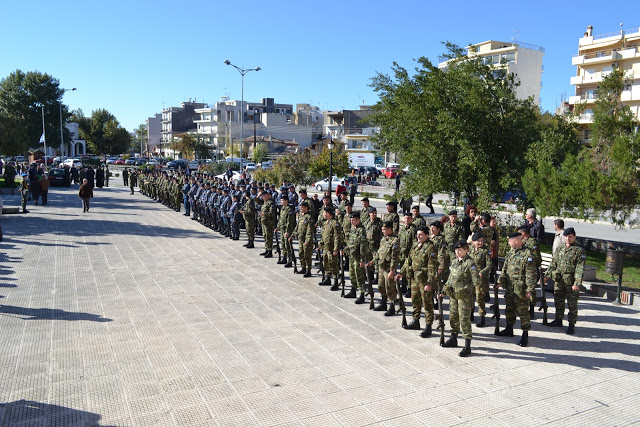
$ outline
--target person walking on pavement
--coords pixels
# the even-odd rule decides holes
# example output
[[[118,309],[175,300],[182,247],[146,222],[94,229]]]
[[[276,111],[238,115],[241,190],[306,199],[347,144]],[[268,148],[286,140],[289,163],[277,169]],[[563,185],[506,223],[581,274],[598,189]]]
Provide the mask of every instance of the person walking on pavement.
[[[83,203],[83,212],[89,212],[90,204],[90,200],[93,196],[93,187],[89,185],[88,179],[85,178],[80,186],[79,191],[79,198],[81,198]]]
[[[29,187],[28,174],[23,172],[22,176],[22,180],[19,187],[21,195],[21,201],[22,213],[27,213],[30,212],[26,209],[29,191]]]
[[[50,182],[48,179],[48,175],[45,173],[40,179],[40,187],[41,185],[40,193],[42,200],[42,205],[47,205],[48,199],[48,191],[50,186]]]

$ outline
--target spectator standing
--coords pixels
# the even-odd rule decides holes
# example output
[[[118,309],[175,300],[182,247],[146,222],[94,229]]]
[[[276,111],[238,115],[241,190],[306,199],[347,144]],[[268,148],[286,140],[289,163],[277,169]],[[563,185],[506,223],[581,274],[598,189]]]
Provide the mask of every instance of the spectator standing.
[[[48,199],[48,192],[50,185],[50,181],[48,180],[48,176],[45,172],[39,180],[40,182],[41,190],[40,188],[41,193],[40,194],[42,198],[42,205],[47,205]]]
[[[108,187],[109,187],[109,179],[111,174],[109,170],[108,165],[106,165],[105,170],[104,176],[105,182],[105,186]]]
[[[399,191],[401,182],[400,171],[398,171],[398,172],[395,179],[395,190],[397,194]]]
[[[79,179],[79,174],[78,169],[74,166],[72,166],[70,170],[70,173],[72,177],[73,181],[74,184],[78,184],[80,182]]]
[[[477,208],[473,205],[468,205],[465,209],[465,216],[462,220],[461,223],[463,227],[464,231],[464,239],[467,240],[471,234],[471,223],[477,220]]]
[[[354,199],[357,193],[357,183],[354,179],[354,181],[352,181],[349,187],[349,200],[352,205],[354,204]]]
[[[104,184],[104,170],[102,166],[100,166],[100,167],[96,169],[95,175],[96,181],[96,186],[99,188],[103,188]]]
[[[87,178],[85,178],[80,186],[79,191],[79,198],[81,198],[83,203],[83,212],[89,212],[90,200],[93,196],[93,187],[89,183]]]
[[[37,174],[32,180],[30,177],[30,185],[31,189],[32,197],[34,201],[34,205],[38,205],[38,201],[40,197],[41,189],[41,181],[42,175]]]
[[[3,170],[4,164],[1,158],[0,159],[0,175],[1,175]]]
[[[555,233],[554,240],[552,246],[552,254],[555,255],[558,248],[566,244],[566,239],[563,234],[564,230],[564,223],[563,219],[554,219],[554,229]]]
[[[426,207],[430,209],[430,214],[434,214],[434,210],[432,202],[433,200],[433,193],[430,193],[426,198],[425,203]]]
[[[92,167],[90,165],[86,171],[86,178],[89,184],[92,188],[95,187],[95,172]]]
[[[347,190],[346,186],[345,185],[345,181],[341,181],[341,182],[338,186],[337,184],[335,195],[336,193],[336,197],[340,198],[341,193]]]
[[[128,183],[129,173],[128,168],[126,168],[123,170],[122,177],[123,175],[124,186],[128,186],[129,182]]]
[[[525,216],[526,220],[525,224],[529,227],[531,237],[533,237],[539,243],[541,243],[545,233],[544,226],[536,217],[536,212],[535,208],[528,208]]]
[[[28,199],[29,189],[29,185],[28,174],[24,173],[20,176],[22,176],[22,180],[19,187],[21,196],[21,202],[22,212],[26,213],[30,212],[26,209]]]

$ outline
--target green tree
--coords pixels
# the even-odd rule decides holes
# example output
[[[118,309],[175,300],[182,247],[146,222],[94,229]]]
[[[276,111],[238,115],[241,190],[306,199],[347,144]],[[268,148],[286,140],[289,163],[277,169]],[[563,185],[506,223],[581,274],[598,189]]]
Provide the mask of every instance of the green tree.
[[[278,184],[285,180],[295,185],[306,186],[313,184],[313,178],[307,172],[312,161],[312,157],[309,151],[302,151],[304,152],[278,158],[272,168],[268,169],[257,169],[254,175],[255,179],[259,181]]]
[[[535,201],[543,215],[558,215],[576,217],[585,219],[608,218],[618,227],[636,227],[640,225],[636,211],[640,198],[640,137],[635,133],[639,123],[628,106],[624,106],[621,101],[623,91],[630,86],[621,70],[616,69],[604,79],[599,88],[595,105],[590,144],[579,147],[576,141],[565,157],[558,152],[530,165],[525,174],[525,190]],[[563,141],[562,133],[548,133],[542,132],[542,136],[553,140],[556,147],[567,146]]]
[[[333,174],[338,177],[342,177],[348,174],[351,169],[349,165],[348,154],[345,152],[343,143],[336,143],[333,149],[329,150],[327,143],[325,141],[322,151],[316,156],[312,158],[308,166],[308,171],[309,175],[315,178],[324,178],[329,176],[330,168],[330,163],[332,163]]]
[[[82,110],[76,110],[72,116],[71,120],[79,123],[80,137],[86,140],[90,151],[99,155],[108,154],[119,154],[128,151],[132,145],[132,140],[131,136],[127,130],[121,127],[115,116],[105,109],[96,109],[89,118],[85,117]]]
[[[252,158],[254,162],[259,163],[267,160],[268,158],[268,151],[267,147],[263,144],[257,144],[253,150],[253,153]]]
[[[492,196],[502,191],[520,188],[524,153],[529,145],[537,139],[536,124],[539,113],[531,98],[519,101],[514,92],[519,83],[498,64],[485,64],[479,59],[469,58],[465,49],[446,42],[446,56],[450,61],[446,69],[441,69],[424,57],[418,58],[414,76],[396,63],[392,64],[393,76],[379,73],[372,79],[371,85],[381,99],[371,108],[375,111],[366,120],[379,126],[381,130],[374,138],[381,148],[400,154],[402,166],[409,166],[412,174],[405,178],[405,184],[410,194],[427,194],[438,191],[464,190],[482,208],[487,208]]]
[[[0,146],[4,147],[3,151],[12,154],[24,153],[27,148],[42,146],[39,142],[42,132],[42,106],[44,108],[46,140],[47,146],[57,148],[61,146],[60,135],[60,113],[62,109],[62,118],[65,123],[69,117],[68,106],[60,104],[64,90],[60,88],[58,80],[51,76],[35,71],[25,72],[17,70],[0,81],[0,116],[1,126],[6,126],[10,123],[11,131],[0,133]],[[69,130],[63,129],[65,142],[71,141]]]

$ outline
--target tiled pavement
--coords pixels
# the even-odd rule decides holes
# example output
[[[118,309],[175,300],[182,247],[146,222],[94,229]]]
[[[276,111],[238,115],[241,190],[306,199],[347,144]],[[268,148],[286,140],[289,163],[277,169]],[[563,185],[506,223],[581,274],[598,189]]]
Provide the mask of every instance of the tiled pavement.
[[[640,423],[640,318],[637,311],[584,295],[580,302],[580,319],[575,336],[566,336],[563,330],[542,327],[539,315],[533,326],[529,348],[517,347],[518,338],[499,339],[493,335],[493,320],[483,329],[474,328],[473,354],[465,360],[456,356],[459,350],[439,348],[437,337],[423,339],[400,327],[401,317],[387,318],[317,285],[318,278],[306,279],[257,256],[261,249],[246,250],[241,242],[225,239],[185,217],[137,193],[132,197],[123,186],[97,190],[90,214],[83,214],[76,188],[51,190],[49,207],[34,206],[29,214],[2,217],[5,240],[0,246],[0,426],[176,426],[251,425],[332,426],[386,425],[393,426],[450,425],[627,425]]]

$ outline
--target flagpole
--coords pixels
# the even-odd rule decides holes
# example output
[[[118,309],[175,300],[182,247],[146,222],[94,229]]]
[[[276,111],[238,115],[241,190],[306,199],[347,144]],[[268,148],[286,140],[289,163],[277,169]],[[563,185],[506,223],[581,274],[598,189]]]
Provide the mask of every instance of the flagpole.
[[[43,104],[42,107],[42,119],[43,133],[44,153],[44,166],[46,172],[47,164],[47,155],[46,144],[45,125],[44,106]]]

